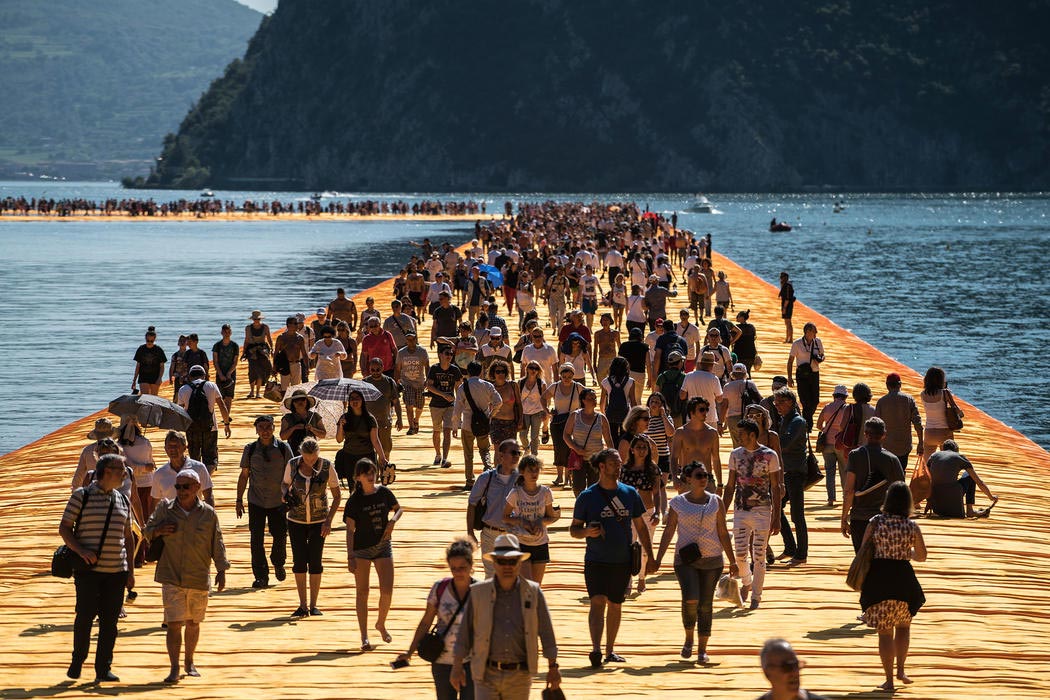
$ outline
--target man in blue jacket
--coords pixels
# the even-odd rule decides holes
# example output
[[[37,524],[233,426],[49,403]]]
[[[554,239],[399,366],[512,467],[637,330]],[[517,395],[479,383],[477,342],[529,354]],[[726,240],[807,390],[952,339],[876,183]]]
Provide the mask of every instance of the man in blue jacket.
[[[786,491],[785,500],[790,504],[790,524],[786,513],[782,511],[781,520],[781,532],[785,548],[779,559],[790,559],[792,565],[804,564],[808,556],[808,535],[804,507],[804,493],[807,470],[806,464],[808,429],[806,421],[799,412],[796,394],[788,388],[780,388],[774,392],[774,407],[781,418],[778,433],[780,438],[784,480]],[[791,530],[791,523],[795,528],[794,537]]]

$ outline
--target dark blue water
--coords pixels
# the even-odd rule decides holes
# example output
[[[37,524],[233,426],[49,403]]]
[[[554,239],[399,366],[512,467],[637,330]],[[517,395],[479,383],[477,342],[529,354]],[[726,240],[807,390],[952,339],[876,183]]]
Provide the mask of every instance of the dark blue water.
[[[331,300],[338,285],[356,291],[393,276],[414,250],[407,242],[425,237],[458,243],[470,238],[470,225],[440,223],[288,222],[160,222],[20,223],[0,221],[0,324],[0,402],[5,406],[0,453],[10,451],[98,408],[130,387],[133,354],[147,325],[157,325],[162,346],[171,354],[178,334],[198,331],[207,350],[224,321],[241,330],[252,308],[262,308],[273,327],[294,311],[310,312]],[[713,196],[718,215],[684,213],[693,197],[678,195],[604,195],[597,199],[632,199],[661,212],[679,211],[681,225],[713,236],[715,248],[773,283],[782,269],[790,270],[799,299],[920,373],[933,363],[944,367],[956,392],[1046,447],[1050,445],[1050,416],[1042,405],[1050,374],[1050,283],[1044,278],[1044,261],[1050,258],[1050,197],[1039,195],[849,195],[842,213],[833,213],[834,195],[754,195]],[[103,198],[128,195],[111,183],[0,183],[0,195]],[[501,211],[505,200],[595,199],[594,195],[509,194],[484,196],[490,211]],[[304,193],[215,193],[222,199],[295,199]],[[796,226],[791,234],[769,234],[766,227],[773,215]],[[135,192],[134,196],[166,200],[197,193]],[[354,197],[417,201],[428,194],[394,194]],[[466,199],[470,195],[430,195],[442,199]]]

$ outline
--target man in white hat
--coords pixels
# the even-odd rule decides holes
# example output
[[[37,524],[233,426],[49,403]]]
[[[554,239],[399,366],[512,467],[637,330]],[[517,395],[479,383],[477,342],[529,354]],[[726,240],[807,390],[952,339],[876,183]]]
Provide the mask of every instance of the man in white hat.
[[[481,346],[478,356],[483,368],[483,374],[487,374],[490,366],[495,359],[503,359],[510,367],[509,381],[515,381],[515,375],[514,364],[512,360],[513,350],[505,342],[503,330],[499,326],[494,326],[489,329],[489,342]]]
[[[478,700],[528,700],[533,675],[538,672],[539,644],[548,661],[547,684],[553,688],[560,687],[561,678],[557,661],[557,647],[552,623],[543,592],[537,583],[520,577],[521,562],[529,558],[530,554],[521,551],[518,539],[513,534],[503,534],[496,538],[493,550],[483,556],[496,567],[494,577],[472,585],[454,648],[454,658],[450,681],[456,690],[462,690],[466,682],[464,659],[469,655],[474,686],[474,697]]]

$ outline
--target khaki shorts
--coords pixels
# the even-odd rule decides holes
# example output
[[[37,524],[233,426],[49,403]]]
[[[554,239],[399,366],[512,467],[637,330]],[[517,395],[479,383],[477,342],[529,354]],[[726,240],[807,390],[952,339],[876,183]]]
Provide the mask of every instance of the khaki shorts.
[[[207,608],[209,595],[208,591],[181,587],[173,584],[163,583],[162,588],[162,598],[164,609],[164,619],[165,623],[180,622],[186,622],[201,623],[205,618],[205,613]]]

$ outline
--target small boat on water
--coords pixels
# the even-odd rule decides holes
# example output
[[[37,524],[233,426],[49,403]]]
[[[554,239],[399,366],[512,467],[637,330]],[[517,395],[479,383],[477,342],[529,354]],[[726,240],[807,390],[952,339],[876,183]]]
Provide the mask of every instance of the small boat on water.
[[[792,226],[785,222],[780,221],[778,222],[776,218],[773,218],[769,225],[769,232],[788,232],[792,231]]]
[[[202,192],[198,195],[202,198],[214,198],[215,196],[214,192],[210,190],[206,190]]]
[[[697,213],[712,214],[717,212],[706,196],[699,194],[693,204],[684,210],[687,212],[692,213]]]
[[[841,213],[845,211],[846,207],[844,201],[835,201],[833,207],[833,213]]]

